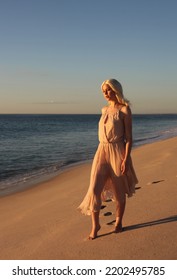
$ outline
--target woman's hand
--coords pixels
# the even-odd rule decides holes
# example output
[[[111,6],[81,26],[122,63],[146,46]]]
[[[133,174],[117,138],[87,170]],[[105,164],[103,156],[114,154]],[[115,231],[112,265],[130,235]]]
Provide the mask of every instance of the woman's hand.
[[[127,167],[127,163],[124,159],[121,164],[121,173],[124,174],[126,173]]]

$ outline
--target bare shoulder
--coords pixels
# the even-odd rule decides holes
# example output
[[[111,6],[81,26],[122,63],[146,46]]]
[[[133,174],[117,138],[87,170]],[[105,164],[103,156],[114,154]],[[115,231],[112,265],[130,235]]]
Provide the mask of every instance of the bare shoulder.
[[[129,106],[124,105],[124,107],[123,105],[120,111],[126,116],[131,116],[131,110]]]
[[[108,108],[108,106],[104,106],[101,111],[103,115],[105,113]]]

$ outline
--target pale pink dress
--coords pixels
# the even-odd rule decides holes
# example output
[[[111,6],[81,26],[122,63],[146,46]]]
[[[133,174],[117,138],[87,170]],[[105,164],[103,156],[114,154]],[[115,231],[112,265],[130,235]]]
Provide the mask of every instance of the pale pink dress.
[[[102,115],[99,122],[99,144],[95,155],[93,160],[90,179],[90,183],[87,194],[82,202],[79,207],[82,213],[86,215],[90,215],[93,210],[95,212],[100,210],[102,202],[107,199],[111,199],[121,201],[125,196],[126,193],[128,197],[132,196],[135,191],[135,186],[138,182],[135,172],[133,167],[131,158],[130,158],[126,174],[122,176],[120,168],[122,161],[124,157],[125,147],[125,141],[124,137],[125,133],[124,128],[124,122],[121,116],[120,110],[117,109],[114,113],[110,113],[107,106],[102,111]]]

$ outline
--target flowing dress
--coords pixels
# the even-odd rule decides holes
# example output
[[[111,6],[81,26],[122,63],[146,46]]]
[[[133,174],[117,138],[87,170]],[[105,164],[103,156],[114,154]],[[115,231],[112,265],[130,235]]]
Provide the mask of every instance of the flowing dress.
[[[135,186],[138,182],[133,166],[132,162],[131,157],[129,157],[127,169],[126,173],[124,174],[121,173],[121,164],[123,160],[125,152],[125,132],[124,121],[120,110],[118,108],[115,112],[110,112],[106,106],[102,111],[102,115],[99,122],[99,128],[98,132],[99,136],[99,144],[93,160],[90,179],[90,183],[87,194],[78,208],[80,209],[82,213],[86,215],[90,215],[92,211],[96,212],[100,210],[102,201],[109,199],[120,201],[125,198],[125,193],[129,197],[131,197],[135,191]]]

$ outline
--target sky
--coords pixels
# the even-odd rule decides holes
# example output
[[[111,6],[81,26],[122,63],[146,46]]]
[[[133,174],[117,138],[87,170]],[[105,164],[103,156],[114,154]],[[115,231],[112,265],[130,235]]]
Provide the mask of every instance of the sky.
[[[131,101],[132,113],[177,113],[177,38],[176,34],[177,22],[177,0],[171,0],[88,0],[0,0],[0,114],[24,114],[98,114],[106,103],[103,97],[100,86],[105,79],[115,78],[122,84],[125,97]]]

